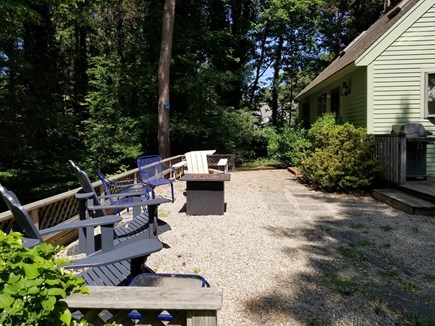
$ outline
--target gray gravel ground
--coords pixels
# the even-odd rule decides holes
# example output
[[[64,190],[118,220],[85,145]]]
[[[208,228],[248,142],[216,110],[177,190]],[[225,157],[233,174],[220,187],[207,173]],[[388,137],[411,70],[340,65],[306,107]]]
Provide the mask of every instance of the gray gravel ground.
[[[160,218],[171,224],[172,230],[159,238],[170,247],[148,257],[147,264],[157,272],[174,273],[197,273],[205,277],[213,287],[219,287],[223,293],[223,307],[218,313],[218,325],[223,326],[282,325],[435,325],[435,217],[413,216],[394,209],[369,197],[357,197],[312,191],[300,184],[285,170],[231,172],[231,181],[225,183],[226,213],[222,216],[188,216],[185,212],[185,182],[174,181],[176,201],[159,207]],[[157,195],[169,196],[169,187],[158,187]]]
[[[198,273],[206,278],[212,286],[223,290],[223,308],[218,314],[219,325],[391,325],[424,322],[428,325],[435,325],[435,221],[433,217],[413,216],[391,208],[368,197],[356,197],[311,191],[293,179],[293,175],[284,170],[232,172],[232,180],[225,184],[226,213],[222,216],[187,216],[185,212],[185,182],[175,181],[176,203],[163,205],[160,209],[160,217],[171,225],[172,230],[159,238],[171,247],[152,255],[146,263],[157,272]],[[169,191],[162,188],[156,192]]]

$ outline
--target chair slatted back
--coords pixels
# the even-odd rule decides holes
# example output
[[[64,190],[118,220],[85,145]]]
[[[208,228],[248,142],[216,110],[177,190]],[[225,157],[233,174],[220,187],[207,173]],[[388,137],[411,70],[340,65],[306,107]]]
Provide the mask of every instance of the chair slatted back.
[[[98,199],[98,196],[87,174],[83,171],[71,160],[69,160],[69,162],[71,166],[73,172],[77,178],[81,186],[83,191],[86,193],[92,193],[92,199],[94,203],[94,205],[100,205],[100,203]],[[103,210],[96,210],[95,212],[96,216],[103,216],[107,215],[105,211]]]
[[[212,154],[216,151],[212,150],[205,150],[201,151],[193,151],[185,153],[185,156],[189,173],[202,174],[208,174],[209,172],[208,164],[208,160],[207,156]]]
[[[31,218],[28,213],[21,204],[16,196],[13,192],[8,190],[0,184],[0,192],[3,199],[6,204],[13,215],[14,216],[16,225],[19,229],[18,231],[23,234],[25,238],[37,240],[37,241],[32,243],[35,244],[43,242],[43,240],[39,232],[33,223]]]

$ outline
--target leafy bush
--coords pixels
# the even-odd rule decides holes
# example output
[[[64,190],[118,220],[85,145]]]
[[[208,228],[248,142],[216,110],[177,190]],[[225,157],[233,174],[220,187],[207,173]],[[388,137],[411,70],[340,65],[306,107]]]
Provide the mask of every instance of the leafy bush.
[[[85,294],[88,290],[82,286],[84,280],[64,271],[61,266],[66,260],[55,259],[55,255],[60,248],[44,243],[30,249],[22,247],[22,236],[19,232],[7,235],[0,230],[0,325],[69,325],[74,324],[71,313],[66,307],[59,304],[59,299],[65,298],[71,293],[80,291]]]
[[[380,165],[378,161],[372,157],[374,142],[373,136],[367,134],[365,128],[357,128],[349,123],[339,124],[329,115],[325,115],[314,124],[309,134],[314,145],[302,164],[302,180],[310,184],[313,188],[328,191],[334,191],[357,192],[370,188],[380,174]]]
[[[327,145],[329,138],[336,130],[339,125],[336,119],[335,115],[327,113],[318,118],[311,127],[308,132],[308,137],[312,143],[312,147],[316,148]]]
[[[303,158],[306,151],[310,146],[310,142],[307,137],[307,131],[298,126],[293,127],[287,127],[280,133],[275,133],[271,134],[269,140],[267,149],[269,157],[276,159],[290,166],[298,166]]]
[[[259,157],[266,156],[268,139],[271,129],[257,126],[257,120],[250,111],[242,109],[238,110],[216,106],[205,110],[200,114],[194,110],[175,117],[171,127],[172,148],[176,149],[177,152],[182,153],[192,150],[205,149],[215,149],[219,153],[234,153],[236,157],[236,166],[251,161]]]

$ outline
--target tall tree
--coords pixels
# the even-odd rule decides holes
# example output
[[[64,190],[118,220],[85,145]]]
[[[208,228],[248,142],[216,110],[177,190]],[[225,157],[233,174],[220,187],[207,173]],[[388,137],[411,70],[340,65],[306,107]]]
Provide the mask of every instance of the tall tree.
[[[159,90],[158,107],[158,139],[159,153],[161,157],[165,158],[170,156],[170,128],[169,119],[170,97],[169,85],[170,79],[170,67],[175,14],[175,8],[176,0],[165,0],[163,18],[162,36],[158,74],[158,86]]]
[[[287,78],[298,75],[298,72],[306,67],[313,58],[316,51],[316,46],[317,20],[320,0],[276,0],[270,1],[266,9],[262,12],[258,26],[262,29],[268,31],[267,55],[271,64],[273,72],[273,76],[271,84],[271,92],[270,105],[272,112],[272,124],[279,127],[284,121],[285,112],[281,108],[286,107],[279,101],[285,99],[292,102],[293,96],[280,96],[281,89],[288,89],[280,87],[285,80],[282,72],[286,72]],[[290,106],[288,102],[286,106]]]

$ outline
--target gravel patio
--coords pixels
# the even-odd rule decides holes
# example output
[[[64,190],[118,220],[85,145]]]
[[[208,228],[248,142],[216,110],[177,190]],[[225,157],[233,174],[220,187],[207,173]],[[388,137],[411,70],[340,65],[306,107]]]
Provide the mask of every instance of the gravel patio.
[[[187,216],[185,212],[185,182],[175,180],[176,202],[160,206],[160,217],[171,225],[172,230],[159,238],[170,247],[150,256],[146,263],[157,272],[176,273],[197,273],[205,277],[213,287],[217,287],[223,290],[223,308],[218,314],[218,325],[395,325],[421,322],[425,325],[435,325],[435,221],[433,217],[413,216],[391,208],[368,197],[357,197],[312,191],[297,182],[287,170],[264,170],[231,173],[231,181],[225,184],[226,213],[222,216]],[[159,187],[157,194],[170,190]]]

